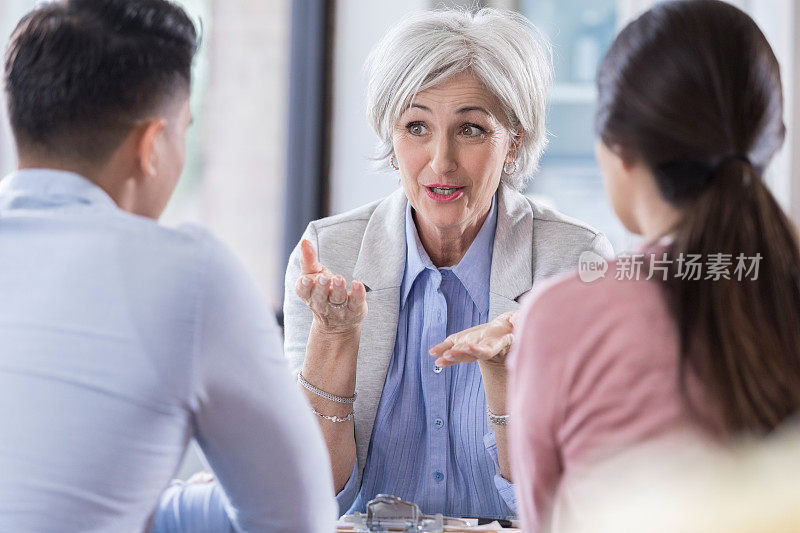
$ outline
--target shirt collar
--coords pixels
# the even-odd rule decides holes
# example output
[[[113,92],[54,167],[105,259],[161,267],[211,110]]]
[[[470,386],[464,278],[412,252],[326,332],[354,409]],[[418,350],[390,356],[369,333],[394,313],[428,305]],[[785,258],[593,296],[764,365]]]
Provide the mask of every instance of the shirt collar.
[[[116,203],[104,190],[89,180],[75,173],[61,170],[49,169],[23,169],[12,173],[0,182],[0,195],[21,196],[41,196],[58,197],[86,204],[117,208]]]
[[[481,228],[464,256],[458,264],[450,269],[464,286],[476,306],[483,313],[488,312],[489,302],[489,284],[495,233],[497,222],[497,194],[492,201],[489,213]],[[406,246],[406,265],[401,292],[401,307],[405,305],[406,300],[415,280],[423,271],[427,269],[438,275],[439,271],[433,264],[422,244],[413,220],[410,203],[407,202],[405,220]]]

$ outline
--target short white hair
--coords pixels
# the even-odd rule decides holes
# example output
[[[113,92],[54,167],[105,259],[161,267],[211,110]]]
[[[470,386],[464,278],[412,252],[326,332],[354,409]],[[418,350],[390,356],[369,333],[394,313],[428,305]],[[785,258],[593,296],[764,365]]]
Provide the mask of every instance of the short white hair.
[[[502,179],[519,191],[536,169],[546,143],[545,111],[547,94],[552,78],[552,53],[548,42],[526,17],[513,11],[484,8],[477,11],[458,9],[441,9],[413,14],[392,27],[371,52],[365,63],[367,79],[367,119],[379,138],[378,165],[388,165],[394,154],[392,139],[393,127],[418,93],[436,85],[459,73],[470,71],[497,97],[505,116],[499,118],[513,135],[521,125],[523,130],[516,156],[517,170],[510,176],[503,172]]]

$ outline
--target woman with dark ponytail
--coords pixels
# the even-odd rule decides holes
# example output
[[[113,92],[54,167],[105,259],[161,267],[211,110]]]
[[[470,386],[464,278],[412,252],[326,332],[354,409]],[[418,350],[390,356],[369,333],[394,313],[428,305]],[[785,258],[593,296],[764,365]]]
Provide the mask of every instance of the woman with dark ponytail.
[[[524,531],[537,531],[569,506],[570,488],[582,471],[601,456],[646,441],[688,431],[717,443],[742,433],[758,436],[767,434],[800,409],[800,255],[795,229],[763,181],[763,172],[785,138],[779,65],[766,39],[752,19],[734,6],[715,0],[662,2],[621,31],[603,60],[598,73],[597,155],[613,208],[628,230],[643,236],[647,244],[637,254],[611,262],[603,277],[571,276],[535,288],[519,319],[517,342],[509,360],[512,469]]]

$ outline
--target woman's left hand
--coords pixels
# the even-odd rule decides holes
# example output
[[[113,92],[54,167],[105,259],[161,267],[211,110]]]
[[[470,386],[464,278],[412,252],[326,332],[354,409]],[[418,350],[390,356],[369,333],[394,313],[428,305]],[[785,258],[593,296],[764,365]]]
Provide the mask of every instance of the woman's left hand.
[[[441,343],[431,348],[429,352],[432,356],[437,357],[435,364],[440,367],[445,367],[460,363],[470,363],[476,361],[502,365],[511,347],[513,340],[513,331],[518,311],[510,311],[500,315],[490,322],[467,329],[449,336]]]

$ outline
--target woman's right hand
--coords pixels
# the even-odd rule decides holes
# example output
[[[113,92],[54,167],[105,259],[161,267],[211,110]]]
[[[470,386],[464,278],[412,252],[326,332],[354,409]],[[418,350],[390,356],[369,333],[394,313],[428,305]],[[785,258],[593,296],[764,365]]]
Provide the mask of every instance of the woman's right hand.
[[[307,304],[313,313],[317,328],[326,333],[348,333],[359,327],[367,311],[365,286],[359,281],[354,280],[348,292],[346,282],[342,276],[336,275],[318,261],[317,253],[310,241],[303,239],[301,243],[301,253],[300,258],[301,274],[295,285],[296,294]]]
[[[295,291],[299,298],[305,302],[314,314],[306,346],[306,352],[300,375],[313,386],[335,396],[350,398],[356,394],[357,359],[361,333],[361,324],[367,312],[366,289],[361,282],[354,280],[349,292],[344,278],[335,275],[318,261],[317,252],[311,242],[304,239],[300,245],[300,260],[301,272],[295,284]],[[344,422],[334,422],[329,418],[317,418],[328,449],[336,493],[346,486],[356,462],[356,449],[353,418],[354,404],[335,402],[304,387],[303,392],[313,409],[324,417],[336,417],[349,420]]]

